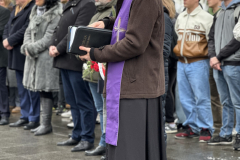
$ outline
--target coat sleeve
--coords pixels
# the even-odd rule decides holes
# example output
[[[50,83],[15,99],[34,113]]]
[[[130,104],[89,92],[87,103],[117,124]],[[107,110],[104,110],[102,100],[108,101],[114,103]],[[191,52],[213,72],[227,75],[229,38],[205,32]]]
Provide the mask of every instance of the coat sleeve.
[[[57,26],[58,23],[60,19],[60,15],[59,15],[55,17],[54,17],[49,23],[45,33],[43,37],[35,42],[28,42],[30,43],[26,45],[26,48],[30,56],[36,58],[38,57],[40,53],[41,53],[49,48],[52,36],[56,26]],[[29,36],[32,36],[28,34],[26,38],[29,39]]]
[[[7,23],[10,16],[10,12],[11,11],[7,10],[0,8],[1,9],[0,12],[0,37],[2,37],[5,26]]]
[[[164,39],[164,43],[163,54],[165,58],[168,58],[171,52],[171,48],[172,38],[173,25],[168,15],[165,12],[164,16],[165,22],[165,30]]]
[[[215,27],[216,17],[214,17],[214,20],[209,33],[208,38],[209,36],[208,41],[208,57],[211,58],[216,56],[215,45],[214,35],[215,33]]]
[[[30,27],[28,27],[25,32],[24,37],[24,41],[22,46],[21,47],[21,53],[25,55],[25,51],[26,47],[30,42],[31,44],[31,31]]]
[[[76,20],[74,25],[77,26],[87,26],[89,23],[91,19],[95,13],[96,8],[94,3],[93,2],[89,2],[87,3],[81,7]],[[57,46],[57,48],[60,54],[62,54],[66,53],[67,43],[67,35],[66,35]]]
[[[118,42],[113,45],[108,45],[103,48],[105,49],[94,49],[91,55],[91,57],[95,57],[96,61],[101,62],[115,62],[124,61],[140,55],[144,53],[149,44],[149,42],[153,33],[153,29],[157,19],[160,15],[159,14],[159,10],[158,5],[155,4],[155,1],[137,0],[136,0],[132,2],[132,5],[130,13],[130,17],[128,23],[128,28],[125,36],[122,40]]]
[[[27,11],[29,12],[27,16],[28,17],[24,25],[23,25],[21,29],[20,29],[16,32],[10,36],[8,37],[8,41],[10,46],[14,46],[17,45],[17,44],[22,42],[24,38],[24,35],[29,23],[29,17],[31,10]]]

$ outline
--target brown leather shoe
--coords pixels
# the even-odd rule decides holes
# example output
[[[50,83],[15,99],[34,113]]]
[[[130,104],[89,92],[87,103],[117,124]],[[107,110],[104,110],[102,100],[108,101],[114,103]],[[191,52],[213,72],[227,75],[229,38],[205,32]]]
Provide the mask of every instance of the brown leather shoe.
[[[15,107],[12,111],[11,113],[20,113],[21,109],[20,107]]]

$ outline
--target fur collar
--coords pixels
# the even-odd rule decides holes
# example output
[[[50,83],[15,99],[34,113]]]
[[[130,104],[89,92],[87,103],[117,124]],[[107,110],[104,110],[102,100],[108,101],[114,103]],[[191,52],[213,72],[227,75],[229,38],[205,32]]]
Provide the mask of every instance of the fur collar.
[[[51,19],[53,18],[57,15],[63,14],[62,13],[62,8],[63,8],[61,3],[59,1],[58,4],[55,6],[46,11],[41,17],[45,19],[45,18],[49,21],[53,20]],[[37,16],[37,7],[35,4],[34,7],[33,6],[32,11],[30,15],[30,21],[33,17]]]

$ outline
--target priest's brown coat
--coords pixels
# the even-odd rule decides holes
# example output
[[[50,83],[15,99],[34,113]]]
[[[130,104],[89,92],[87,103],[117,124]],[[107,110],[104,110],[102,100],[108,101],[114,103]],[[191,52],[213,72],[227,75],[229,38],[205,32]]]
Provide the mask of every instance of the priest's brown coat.
[[[121,99],[157,98],[165,93],[165,84],[163,52],[164,32],[164,15],[162,1],[160,0],[133,0],[131,8],[128,26],[126,33],[126,37],[114,45],[110,45],[106,46],[102,49],[94,49],[94,55],[95,59],[99,62],[114,62],[125,61],[124,69],[123,71],[121,89]],[[110,19],[109,25],[105,28],[112,28],[115,21],[114,17]],[[118,0],[117,7],[117,14],[118,14],[122,4],[123,0]],[[106,91],[104,88],[104,93],[106,97]]]

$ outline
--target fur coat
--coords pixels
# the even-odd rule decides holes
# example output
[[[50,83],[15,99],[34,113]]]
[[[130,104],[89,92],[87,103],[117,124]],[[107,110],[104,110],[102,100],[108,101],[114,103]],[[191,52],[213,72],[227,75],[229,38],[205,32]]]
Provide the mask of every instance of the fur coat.
[[[63,4],[59,3],[53,7],[48,10],[41,16],[37,16],[37,6],[35,5],[32,10],[30,17],[29,25],[25,33],[24,38],[24,43],[21,48],[21,53],[26,55],[25,51],[27,50],[28,54],[29,54],[26,58],[24,69],[24,73],[23,84],[26,89],[33,91],[37,91],[54,92],[59,90],[59,70],[53,67],[53,58],[49,56],[48,47],[49,49],[51,39],[55,29],[60,19],[62,12],[62,5]]]

